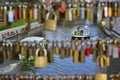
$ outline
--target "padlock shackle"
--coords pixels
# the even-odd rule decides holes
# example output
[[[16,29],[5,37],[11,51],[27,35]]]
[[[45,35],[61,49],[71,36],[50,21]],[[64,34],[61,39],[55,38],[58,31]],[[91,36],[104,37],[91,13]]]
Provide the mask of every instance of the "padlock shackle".
[[[57,16],[55,12],[53,11],[49,11],[46,15],[46,20],[48,20],[48,18],[50,15],[50,13],[54,14],[55,17],[54,20],[57,21]]]
[[[36,51],[35,57],[36,56],[38,56],[38,52],[42,49],[40,48],[39,47]],[[47,56],[47,51],[44,47],[42,50],[44,51],[44,56]]]
[[[106,63],[106,56],[102,55],[101,55],[97,57],[96,66],[96,73],[98,73],[99,63],[98,63],[100,58],[103,58],[105,61],[105,65]],[[107,69],[107,68],[106,64],[104,68],[104,73],[106,73]]]

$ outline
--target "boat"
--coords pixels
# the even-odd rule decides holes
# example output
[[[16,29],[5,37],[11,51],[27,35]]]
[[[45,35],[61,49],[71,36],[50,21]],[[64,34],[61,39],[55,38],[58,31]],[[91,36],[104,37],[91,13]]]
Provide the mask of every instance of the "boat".
[[[86,39],[84,40],[89,39],[90,39],[90,26],[85,24],[86,25],[82,24],[84,25],[79,25],[75,27],[72,31],[72,35],[71,33],[72,37],[72,40],[79,39],[79,40]]]

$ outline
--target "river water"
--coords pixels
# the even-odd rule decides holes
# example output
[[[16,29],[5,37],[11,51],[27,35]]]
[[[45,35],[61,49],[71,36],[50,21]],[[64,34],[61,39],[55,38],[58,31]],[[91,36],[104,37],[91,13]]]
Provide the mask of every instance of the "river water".
[[[58,55],[54,55],[55,62],[51,64],[47,65],[49,66],[45,68],[36,69],[32,69],[34,70],[34,73],[33,73],[30,71],[22,71],[24,72],[17,70],[11,73],[26,74],[26,73],[28,74],[43,75],[49,75],[64,74],[69,74],[73,75],[78,74],[91,74],[91,75],[95,74],[96,63],[92,61],[92,57],[93,58],[91,54],[90,56],[85,58],[85,63],[81,63],[75,64],[73,63],[73,59],[72,57],[61,59],[60,58]],[[71,33],[72,29],[76,26],[75,25],[71,27],[63,26],[62,24],[62,27],[60,26],[59,25],[56,32],[47,31],[43,31],[39,29],[41,28],[38,28],[34,30],[30,31],[26,34],[22,34],[16,37],[14,37],[14,39],[19,40],[23,39],[23,38],[31,36],[34,36],[41,33],[39,32],[42,31],[45,36],[45,39],[52,41],[53,40],[60,40],[58,41],[65,40],[71,40]],[[94,25],[91,25],[91,34],[90,38],[91,40],[104,39],[109,39],[109,37],[103,33],[99,27]]]
[[[92,61],[92,55],[89,55],[91,56],[85,58],[85,62],[84,64],[82,63],[74,64],[73,61],[72,57],[67,58],[63,59],[59,59],[61,58],[57,55],[54,55],[55,62],[53,64],[49,64],[48,67],[39,69],[37,69],[33,70],[36,72],[33,74],[40,75],[49,75],[64,74],[69,74],[73,75],[78,74],[91,74],[91,75],[95,74],[95,71],[96,63]],[[65,24],[62,24],[62,26],[59,26],[58,27],[56,32],[46,31],[42,31],[41,28],[38,28],[34,30],[30,31],[26,34],[22,34],[16,37],[13,38],[19,40],[29,36],[35,36],[35,35],[40,33],[40,31],[45,35],[45,39],[52,41],[53,40],[60,40],[58,41],[65,40],[71,40],[71,33],[72,29],[76,26],[75,25],[70,27],[68,26],[63,26]],[[104,39],[109,39],[109,37],[103,33],[99,27],[95,25],[91,25],[91,34],[90,38],[91,40]],[[31,73],[30,71],[29,73]]]

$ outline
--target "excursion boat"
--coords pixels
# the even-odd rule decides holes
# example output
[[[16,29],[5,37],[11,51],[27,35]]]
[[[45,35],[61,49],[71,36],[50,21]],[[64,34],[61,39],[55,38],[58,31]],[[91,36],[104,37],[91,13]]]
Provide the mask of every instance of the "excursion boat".
[[[85,24],[86,25],[79,25],[72,30],[72,38],[73,40],[77,39],[81,40],[83,39],[87,40],[85,39],[90,39],[90,26]]]

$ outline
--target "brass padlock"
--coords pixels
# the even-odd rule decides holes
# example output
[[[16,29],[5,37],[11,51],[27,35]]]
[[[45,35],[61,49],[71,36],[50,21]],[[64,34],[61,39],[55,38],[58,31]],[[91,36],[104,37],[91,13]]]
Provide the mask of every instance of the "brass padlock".
[[[51,45],[52,49],[54,55],[56,51],[54,50],[56,49],[55,46],[55,41],[52,41],[52,47]]]
[[[109,2],[108,7],[108,16],[111,18],[113,15],[113,9],[112,4],[113,3]]]
[[[99,57],[98,55],[96,66],[96,73],[94,79],[97,80],[107,80],[108,76],[106,73],[106,66],[104,66],[104,73],[98,73],[98,67],[99,69],[98,63],[99,59],[103,57],[104,59],[104,61],[106,61],[106,57],[104,55],[100,55]]]
[[[108,55],[106,55],[106,66],[110,67],[108,66],[110,66],[110,56]]]
[[[118,9],[118,17],[120,17],[120,2],[118,2],[118,6],[119,4]]]
[[[69,51],[70,47],[69,49],[69,43],[66,42],[66,48],[65,49],[66,57],[70,57],[70,51],[69,53],[70,49]]]
[[[47,13],[45,22],[44,27],[45,30],[56,31],[57,27],[57,17],[55,13],[56,12],[51,11],[53,12],[50,12]],[[51,13],[54,15],[54,19],[49,19]]]
[[[38,10],[38,21],[40,25],[42,22],[42,15],[41,17],[42,14],[41,5],[39,5]]]
[[[77,45],[74,51],[73,57],[73,61],[76,65],[79,61],[79,52],[78,47]]]
[[[26,43],[21,43],[21,54],[23,59],[26,59],[27,57],[27,52],[26,47]]]
[[[89,18],[91,23],[94,23],[94,15],[93,4],[91,4],[90,7],[90,12],[89,16],[90,14]]]
[[[2,51],[4,59],[5,60],[7,60],[7,46],[5,42],[3,42],[3,53]]]
[[[103,18],[101,21],[101,27],[104,28],[105,28],[106,24],[105,20]]]
[[[65,14],[65,20],[68,20],[68,9],[66,9]]]
[[[47,13],[44,7],[43,6],[45,6],[44,4],[42,7],[41,9],[43,10],[41,10],[42,14],[42,23],[44,23],[45,22],[46,14]]]
[[[72,10],[72,17],[73,19],[71,20],[76,21],[77,17],[77,10],[78,9],[74,8]]]
[[[102,56],[100,59],[100,67],[103,68],[106,66],[106,62]],[[105,57],[106,59],[106,56]]]
[[[25,5],[23,5],[23,10],[22,8],[23,12],[22,10],[23,14],[22,12],[23,16],[23,19],[27,19],[27,6]]]
[[[106,52],[104,51],[106,51],[106,47],[105,42],[102,42],[101,46],[102,44],[102,51]]]
[[[11,48],[11,42],[10,45],[8,42],[7,45],[7,57],[9,61],[12,60],[12,55],[13,57],[12,53]]]
[[[60,57],[62,60],[65,56],[65,52],[64,41],[61,41],[61,45],[62,45],[60,49]]]
[[[32,5],[28,7],[30,7],[29,10],[29,19],[32,20],[33,20],[34,11],[33,10],[32,6]]]
[[[30,43],[29,50],[29,56],[33,56],[33,50],[32,43]]]
[[[114,17],[118,17],[118,3],[116,1],[114,4]]]
[[[49,50],[48,51],[48,62],[50,63],[54,63],[54,54],[53,47],[53,43],[49,44],[51,45]]]
[[[78,2],[77,7],[77,17],[80,17],[80,4]]]
[[[73,55],[73,61],[75,64],[79,62],[79,48],[78,50],[79,41],[77,40],[76,39],[74,43],[75,45],[75,49]]]
[[[22,5],[17,6],[19,7],[19,19],[22,19],[22,8],[23,10]]]
[[[4,14],[3,18],[3,22],[6,27],[8,24],[8,19],[7,15],[8,17],[7,13],[8,11],[7,10],[7,6],[4,6],[4,12],[3,16]]]
[[[34,64],[35,68],[40,68],[47,67],[48,66],[48,62],[47,51],[45,48],[42,49],[44,53],[43,56],[38,56],[38,54],[40,50],[40,49],[39,47],[36,51]]]
[[[58,54],[59,54],[59,50],[58,41],[56,41],[55,53]]]
[[[85,51],[84,47],[85,43],[83,42],[82,42],[82,47],[80,51],[80,62],[83,63],[85,62]]]
[[[20,51],[20,43],[18,42],[16,42],[16,52],[19,53]]]
[[[86,5],[87,10],[86,8],[86,19],[90,20],[90,15],[91,17],[90,12],[91,14],[90,4],[88,2]]]
[[[70,44],[70,50],[69,53],[70,51],[70,56],[73,56],[73,41],[71,41]]]
[[[98,57],[97,50],[97,46],[96,48],[97,44],[97,40],[94,45],[93,54],[93,61],[96,62],[97,60],[97,55]]]

